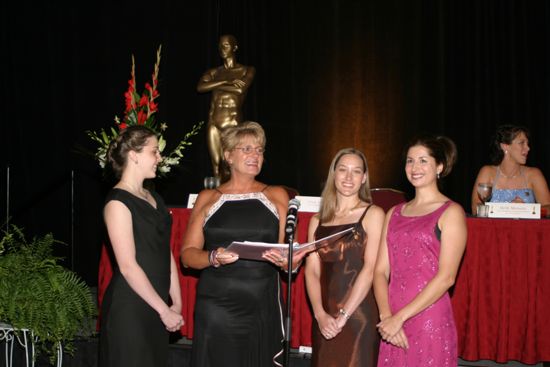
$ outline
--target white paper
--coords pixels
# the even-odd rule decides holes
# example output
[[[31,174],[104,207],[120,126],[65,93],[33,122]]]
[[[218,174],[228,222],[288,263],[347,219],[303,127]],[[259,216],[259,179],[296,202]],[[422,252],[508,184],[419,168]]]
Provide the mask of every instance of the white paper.
[[[238,254],[240,258],[254,260],[259,260],[266,261],[262,257],[264,252],[271,249],[280,250],[285,253],[288,249],[288,244],[269,243],[244,241],[245,242],[233,241],[227,248],[227,250]],[[347,229],[317,240],[315,241],[302,244],[295,243],[293,248],[294,254],[298,254],[304,251],[309,252],[314,251],[331,243],[339,239],[345,235],[354,231],[353,227]]]

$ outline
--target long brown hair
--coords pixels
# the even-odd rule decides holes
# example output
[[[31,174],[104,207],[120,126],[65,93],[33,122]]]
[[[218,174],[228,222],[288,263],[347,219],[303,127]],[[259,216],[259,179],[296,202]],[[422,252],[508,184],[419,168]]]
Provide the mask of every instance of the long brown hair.
[[[341,158],[347,154],[352,154],[357,156],[363,161],[363,171],[366,176],[366,180],[360,187],[358,194],[360,200],[368,203],[372,202],[370,191],[369,177],[368,172],[368,164],[365,155],[360,151],[354,148],[344,148],[338,152],[333,159],[329,169],[324,189],[321,196],[322,200],[319,213],[320,223],[324,223],[329,222],[334,219],[337,205],[337,192],[334,180],[334,172]]]

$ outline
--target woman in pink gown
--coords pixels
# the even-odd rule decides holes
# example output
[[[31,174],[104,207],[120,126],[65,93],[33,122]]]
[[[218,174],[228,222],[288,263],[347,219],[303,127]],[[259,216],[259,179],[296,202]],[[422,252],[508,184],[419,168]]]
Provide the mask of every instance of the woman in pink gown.
[[[439,179],[449,174],[456,159],[456,147],[450,139],[443,137],[422,137],[414,140],[408,145],[405,170],[408,179],[415,188],[414,200],[396,206],[387,213],[374,276],[375,297],[379,308],[381,321],[377,326],[383,341],[380,346],[378,366],[404,367],[423,366],[457,366],[457,336],[448,289],[453,285],[466,244],[467,230],[464,212],[461,206],[453,202],[439,191],[438,184]]]

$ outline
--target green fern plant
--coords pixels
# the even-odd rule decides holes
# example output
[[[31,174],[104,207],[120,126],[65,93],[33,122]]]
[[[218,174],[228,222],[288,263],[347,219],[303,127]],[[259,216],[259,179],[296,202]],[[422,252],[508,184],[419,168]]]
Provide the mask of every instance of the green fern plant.
[[[53,238],[52,234],[33,238],[32,242],[27,242],[21,229],[12,225],[0,241],[0,321],[10,324],[16,329],[31,329],[36,339],[39,352],[45,352],[54,361],[57,345],[63,345],[64,350],[70,353],[74,352],[73,339],[78,335],[91,335],[93,331],[92,319],[97,313],[90,289],[76,274],[58,264],[59,257],[53,256],[53,245],[61,243]]]

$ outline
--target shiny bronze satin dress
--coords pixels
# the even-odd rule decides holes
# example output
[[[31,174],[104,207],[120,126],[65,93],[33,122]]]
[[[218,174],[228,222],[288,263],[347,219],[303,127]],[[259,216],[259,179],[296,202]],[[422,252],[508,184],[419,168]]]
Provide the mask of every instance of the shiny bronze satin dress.
[[[376,367],[377,362],[379,343],[379,335],[376,328],[378,320],[378,311],[372,289],[353,313],[340,333],[334,339],[326,340],[322,335],[316,322],[312,328],[312,346],[313,350],[311,367],[362,366]],[[321,261],[321,270],[320,281],[323,306],[326,312],[337,317],[339,309],[345,304],[361,268],[362,269],[367,236],[361,223],[370,206],[368,206],[357,223],[337,225],[319,225],[315,233],[315,238],[321,238],[354,226],[355,231],[332,244],[319,250],[309,256],[319,256]]]

